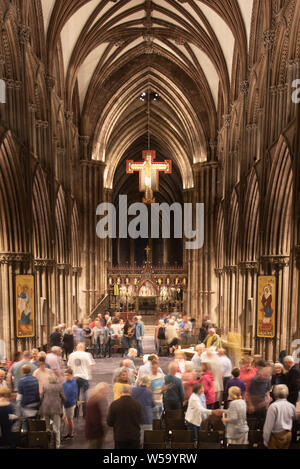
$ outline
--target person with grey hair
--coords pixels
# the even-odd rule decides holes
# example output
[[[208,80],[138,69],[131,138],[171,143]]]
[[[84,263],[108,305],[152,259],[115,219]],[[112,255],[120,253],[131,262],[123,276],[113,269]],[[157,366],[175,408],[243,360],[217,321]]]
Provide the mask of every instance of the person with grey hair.
[[[205,345],[207,349],[212,348],[210,347],[215,347],[215,349],[223,348],[222,347],[222,341],[220,337],[216,332],[216,329],[212,327],[208,329],[208,334],[205,339],[204,342]]]
[[[47,354],[46,359],[46,364],[50,366],[51,369],[55,374],[58,378],[59,382],[62,384],[64,380],[64,367],[62,359],[62,348],[57,346],[53,346],[51,349],[51,353]]]
[[[292,429],[294,420],[297,419],[296,407],[287,400],[289,393],[288,387],[283,384],[274,387],[273,394],[275,401],[268,409],[263,431],[264,445],[269,449],[289,449],[292,439]]]
[[[177,327],[176,328],[174,319],[170,319],[165,329],[165,337],[168,343],[170,356],[174,353],[174,352],[179,343],[178,331],[179,327]]]
[[[25,364],[26,365],[30,366],[32,374],[37,368],[37,366],[30,361],[31,359],[31,353],[28,351],[24,351],[22,355],[22,359],[19,361],[14,363],[10,369],[10,370],[7,375],[7,381],[11,388],[14,392],[18,392],[18,386],[20,379],[23,377],[22,368]]]
[[[107,422],[108,426],[113,427],[114,433],[115,449],[139,449],[140,445],[140,429],[142,422],[142,408],[140,403],[136,400],[132,398],[131,394],[132,388],[128,385],[124,385],[122,389],[122,393],[120,398],[112,403],[108,411]]]
[[[156,404],[154,399],[153,394],[150,388],[151,384],[150,379],[148,375],[145,375],[140,378],[136,387],[132,391],[132,398],[136,400],[141,404],[142,410],[142,420],[141,425],[140,444],[143,448],[144,438],[144,434],[145,430],[152,430],[153,426],[153,409]]]
[[[286,356],[284,359],[284,366],[287,371],[285,378],[285,383],[288,387],[289,391],[288,401],[294,405],[296,405],[300,388],[300,371],[299,366],[295,364],[294,358],[291,356]]]
[[[47,431],[51,431],[51,421],[53,430],[56,435],[56,449],[59,449],[61,441],[61,435],[60,431],[61,423],[61,416],[63,413],[63,405],[65,398],[62,385],[59,381],[58,377],[53,373],[49,378],[48,384],[43,388],[43,392],[41,398],[41,404],[39,412],[41,416],[45,418],[47,429]]]

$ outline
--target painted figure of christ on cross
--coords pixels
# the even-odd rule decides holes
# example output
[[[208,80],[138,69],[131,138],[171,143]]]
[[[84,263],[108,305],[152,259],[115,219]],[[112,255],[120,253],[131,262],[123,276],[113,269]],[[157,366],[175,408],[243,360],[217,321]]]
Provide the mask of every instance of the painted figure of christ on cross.
[[[156,158],[156,151],[152,151],[143,151],[143,156],[144,162],[135,162],[131,160],[127,160],[126,165],[126,170],[127,174],[132,174],[135,172],[139,172],[139,182],[140,192],[144,192],[145,196],[143,199],[143,203],[147,204],[151,204],[155,202],[155,198],[153,196],[153,192],[159,191],[159,173],[163,172],[166,174],[172,174],[172,160],[166,160],[163,162],[153,162]]]

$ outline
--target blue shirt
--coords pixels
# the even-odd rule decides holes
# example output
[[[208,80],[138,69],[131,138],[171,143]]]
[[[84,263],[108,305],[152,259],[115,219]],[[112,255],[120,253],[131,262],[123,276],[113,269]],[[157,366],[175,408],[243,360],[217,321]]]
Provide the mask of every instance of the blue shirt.
[[[75,379],[70,380],[72,381],[64,381],[63,385],[63,389],[65,398],[64,405],[65,408],[69,408],[75,406],[77,401],[78,395],[78,388],[77,383]]]
[[[21,406],[24,406],[35,403],[39,403],[40,401],[39,384],[37,379],[31,375],[29,374],[20,379],[18,387],[18,393],[22,395],[21,404]]]
[[[132,398],[138,401],[140,404],[142,408],[142,424],[146,424],[151,425],[153,421],[153,414],[152,410],[155,405],[156,405],[153,397],[153,393],[148,389],[147,388],[142,386],[139,386],[132,389]]]

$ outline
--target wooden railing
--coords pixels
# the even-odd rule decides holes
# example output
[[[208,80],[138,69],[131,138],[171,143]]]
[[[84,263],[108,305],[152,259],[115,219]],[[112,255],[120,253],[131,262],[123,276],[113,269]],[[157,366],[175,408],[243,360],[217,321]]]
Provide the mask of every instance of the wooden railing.
[[[99,313],[100,314],[104,314],[109,308],[110,304],[109,300],[109,296],[108,294],[103,297],[92,311],[90,315],[91,319],[94,320],[95,320]]]

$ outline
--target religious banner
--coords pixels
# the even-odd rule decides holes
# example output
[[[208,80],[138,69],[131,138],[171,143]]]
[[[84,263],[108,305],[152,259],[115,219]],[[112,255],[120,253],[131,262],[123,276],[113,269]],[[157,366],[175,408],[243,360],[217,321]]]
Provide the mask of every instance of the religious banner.
[[[276,334],[276,315],[277,311],[276,298],[276,276],[258,276],[257,305],[257,338],[267,338],[271,339],[275,338]]]
[[[16,334],[18,338],[31,338],[35,336],[35,311],[34,304],[35,306],[34,289],[34,275],[16,275],[15,278],[16,304]]]

